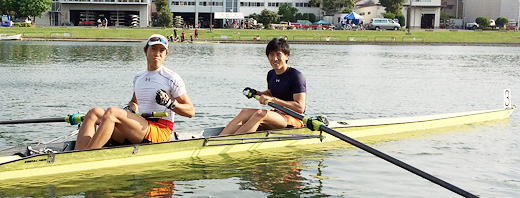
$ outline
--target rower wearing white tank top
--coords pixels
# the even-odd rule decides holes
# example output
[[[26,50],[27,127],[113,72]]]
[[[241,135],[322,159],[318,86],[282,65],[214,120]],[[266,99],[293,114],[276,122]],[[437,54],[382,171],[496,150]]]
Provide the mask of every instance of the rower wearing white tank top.
[[[168,141],[172,133],[174,125],[174,115],[176,114],[190,118],[194,116],[195,112],[193,105],[187,93],[184,81],[178,74],[163,66],[165,59],[169,52],[168,47],[168,40],[162,35],[154,34],[148,38],[147,42],[143,50],[146,56],[147,62],[147,66],[146,70],[139,72],[134,79],[134,92],[131,100],[126,108],[111,107],[106,110],[98,107],[91,109],[85,116],[83,123],[80,127],[75,147],[75,150],[79,150],[100,148],[109,142],[117,144],[136,144],[144,142],[148,142],[155,143]],[[157,112],[168,112],[169,116],[158,118],[144,118],[134,113],[136,112],[146,113]]]

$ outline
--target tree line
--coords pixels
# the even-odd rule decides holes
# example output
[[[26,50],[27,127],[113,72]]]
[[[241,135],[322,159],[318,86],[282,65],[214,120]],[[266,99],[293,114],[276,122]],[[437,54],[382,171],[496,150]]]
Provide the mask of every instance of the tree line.
[[[52,0],[0,0],[0,15],[9,15],[14,18],[33,17],[32,23],[34,24],[37,17],[42,17],[45,12],[51,8]]]

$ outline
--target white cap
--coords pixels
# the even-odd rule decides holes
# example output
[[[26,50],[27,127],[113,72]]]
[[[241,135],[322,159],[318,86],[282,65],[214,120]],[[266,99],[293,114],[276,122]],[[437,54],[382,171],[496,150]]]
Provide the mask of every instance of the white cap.
[[[163,36],[159,34],[153,34],[148,38],[147,43],[149,46],[153,46],[154,45],[159,44],[163,45],[168,51],[168,40]]]

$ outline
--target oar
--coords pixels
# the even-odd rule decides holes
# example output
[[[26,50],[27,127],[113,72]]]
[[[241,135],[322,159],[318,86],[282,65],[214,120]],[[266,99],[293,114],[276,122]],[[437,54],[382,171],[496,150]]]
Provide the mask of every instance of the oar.
[[[308,116],[302,115],[294,111],[275,103],[267,99],[264,103],[285,113],[297,119],[302,120],[306,124],[309,129],[313,130],[323,131],[344,141],[350,143],[350,144],[368,152],[393,164],[398,166],[409,171],[430,181],[437,184],[462,196],[467,197],[478,197],[472,194],[449,183],[427,173],[390,156],[369,146],[347,136],[341,133],[326,126],[321,122]],[[251,97],[251,93],[248,91],[244,91],[244,95]],[[260,96],[258,95],[254,95],[254,98],[258,100]]]
[[[64,116],[66,117],[45,118],[37,119],[15,120],[4,121],[0,121],[0,125],[5,124],[17,124],[36,123],[41,123],[62,122],[66,122],[71,124],[72,125],[76,125],[82,122],[84,118],[84,114],[75,113],[75,114]],[[137,115],[140,115],[145,118],[150,117],[163,117],[168,116],[168,112],[153,112],[151,113],[137,113]]]

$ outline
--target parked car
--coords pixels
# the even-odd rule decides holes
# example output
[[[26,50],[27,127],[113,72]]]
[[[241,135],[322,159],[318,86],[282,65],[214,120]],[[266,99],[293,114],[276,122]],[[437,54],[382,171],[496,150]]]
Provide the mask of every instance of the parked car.
[[[11,21],[11,17],[8,15],[2,15],[2,19],[1,26],[4,27],[11,27],[13,26],[13,22]]]
[[[384,19],[378,18],[375,18],[371,19],[369,24],[368,25],[368,29],[373,30],[378,30],[382,29],[391,30],[399,30],[401,27],[401,25],[393,20],[391,19]]]
[[[473,23],[467,23],[466,25],[466,29],[474,30],[475,29],[479,27],[479,25],[475,22],[471,22]]]
[[[31,22],[30,18],[26,17],[21,17],[23,18],[18,18],[14,20],[14,24],[15,26],[24,27],[29,27],[31,26]]]

